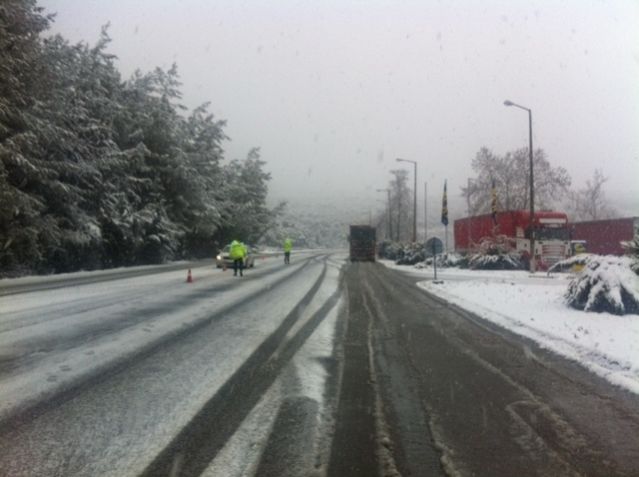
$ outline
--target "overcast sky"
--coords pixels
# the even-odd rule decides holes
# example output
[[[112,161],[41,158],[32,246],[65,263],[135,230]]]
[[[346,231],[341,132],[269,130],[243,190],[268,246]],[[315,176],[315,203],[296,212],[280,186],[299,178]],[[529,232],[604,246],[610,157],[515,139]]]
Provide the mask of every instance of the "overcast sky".
[[[39,0],[39,4],[58,14],[53,29],[73,41],[95,42],[102,24],[111,22],[111,51],[119,57],[118,66],[126,78],[137,68],[147,70],[177,62],[183,83],[184,103],[188,108],[210,100],[213,114],[228,121],[226,150],[228,158],[243,157],[252,146],[259,146],[273,176],[272,188],[278,197],[334,197],[348,192],[365,198],[376,196],[375,188],[386,187],[397,156],[418,161],[420,201],[424,180],[437,195],[447,177],[451,206],[463,203],[458,190],[471,175],[470,162],[480,147],[486,146],[499,153],[528,145],[527,113],[503,106],[505,98],[533,109],[534,146],[545,149],[552,164],[567,168],[577,188],[600,167],[609,178],[607,194],[639,215],[639,4],[638,0],[490,1],[483,0],[433,1],[367,1],[113,0]]]

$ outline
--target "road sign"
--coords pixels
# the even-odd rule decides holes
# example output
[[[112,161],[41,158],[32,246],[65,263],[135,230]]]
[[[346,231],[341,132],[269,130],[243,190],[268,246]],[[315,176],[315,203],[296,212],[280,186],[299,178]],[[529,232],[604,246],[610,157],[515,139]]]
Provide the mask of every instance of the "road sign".
[[[430,237],[426,242],[426,250],[430,251],[433,255],[440,254],[443,252],[443,244],[441,240],[439,238],[435,237]]]
[[[439,238],[435,237],[431,237],[431,238],[427,240],[425,245],[427,250],[431,252],[433,256],[434,276],[434,283],[444,283],[441,281],[437,280],[437,259],[436,255],[443,253],[443,243]]]

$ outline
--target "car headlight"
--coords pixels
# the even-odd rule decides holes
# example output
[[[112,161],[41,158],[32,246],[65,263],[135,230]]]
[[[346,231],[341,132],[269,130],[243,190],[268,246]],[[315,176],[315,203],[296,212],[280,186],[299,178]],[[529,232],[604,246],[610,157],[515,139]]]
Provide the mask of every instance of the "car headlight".
[[[216,259],[219,260],[221,260],[222,259],[221,255],[217,255]]]

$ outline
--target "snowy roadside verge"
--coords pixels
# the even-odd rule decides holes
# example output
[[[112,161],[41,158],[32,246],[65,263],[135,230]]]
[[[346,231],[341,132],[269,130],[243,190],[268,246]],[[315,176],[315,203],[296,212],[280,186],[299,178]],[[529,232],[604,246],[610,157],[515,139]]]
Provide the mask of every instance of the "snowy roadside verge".
[[[619,316],[606,313],[588,313],[570,308],[565,303],[563,296],[568,286],[567,275],[557,274],[550,278],[542,274],[531,275],[523,271],[481,271],[450,269],[438,270],[438,275],[445,283],[436,284],[432,282],[433,270],[429,268],[420,270],[410,267],[391,266],[389,267],[425,277],[417,284],[423,289],[484,319],[532,340],[549,350],[580,363],[584,367],[609,381],[639,395],[639,315],[633,314]]]

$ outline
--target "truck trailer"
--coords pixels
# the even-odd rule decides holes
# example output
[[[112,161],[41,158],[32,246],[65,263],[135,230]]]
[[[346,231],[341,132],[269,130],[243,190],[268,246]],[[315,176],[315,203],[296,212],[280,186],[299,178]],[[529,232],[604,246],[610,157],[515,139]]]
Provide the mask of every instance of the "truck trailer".
[[[488,214],[463,218],[454,221],[454,231],[455,251],[463,254],[485,252],[491,245],[498,245],[503,250],[526,257],[530,257],[530,212],[526,210],[515,210],[498,212],[493,219],[493,214]],[[567,216],[564,212],[548,211],[536,211],[534,215],[535,245],[534,255],[538,268],[546,269],[558,261],[567,258],[570,253],[570,241]]]
[[[375,227],[364,225],[351,225],[349,238],[350,246],[350,261],[375,261],[376,251],[376,231]]]
[[[621,241],[630,241],[633,239],[635,232],[639,227],[639,217],[630,217],[626,218],[620,218],[579,222],[571,223],[569,228],[571,241],[582,244],[586,252],[602,255],[622,255],[624,251],[621,245]]]

